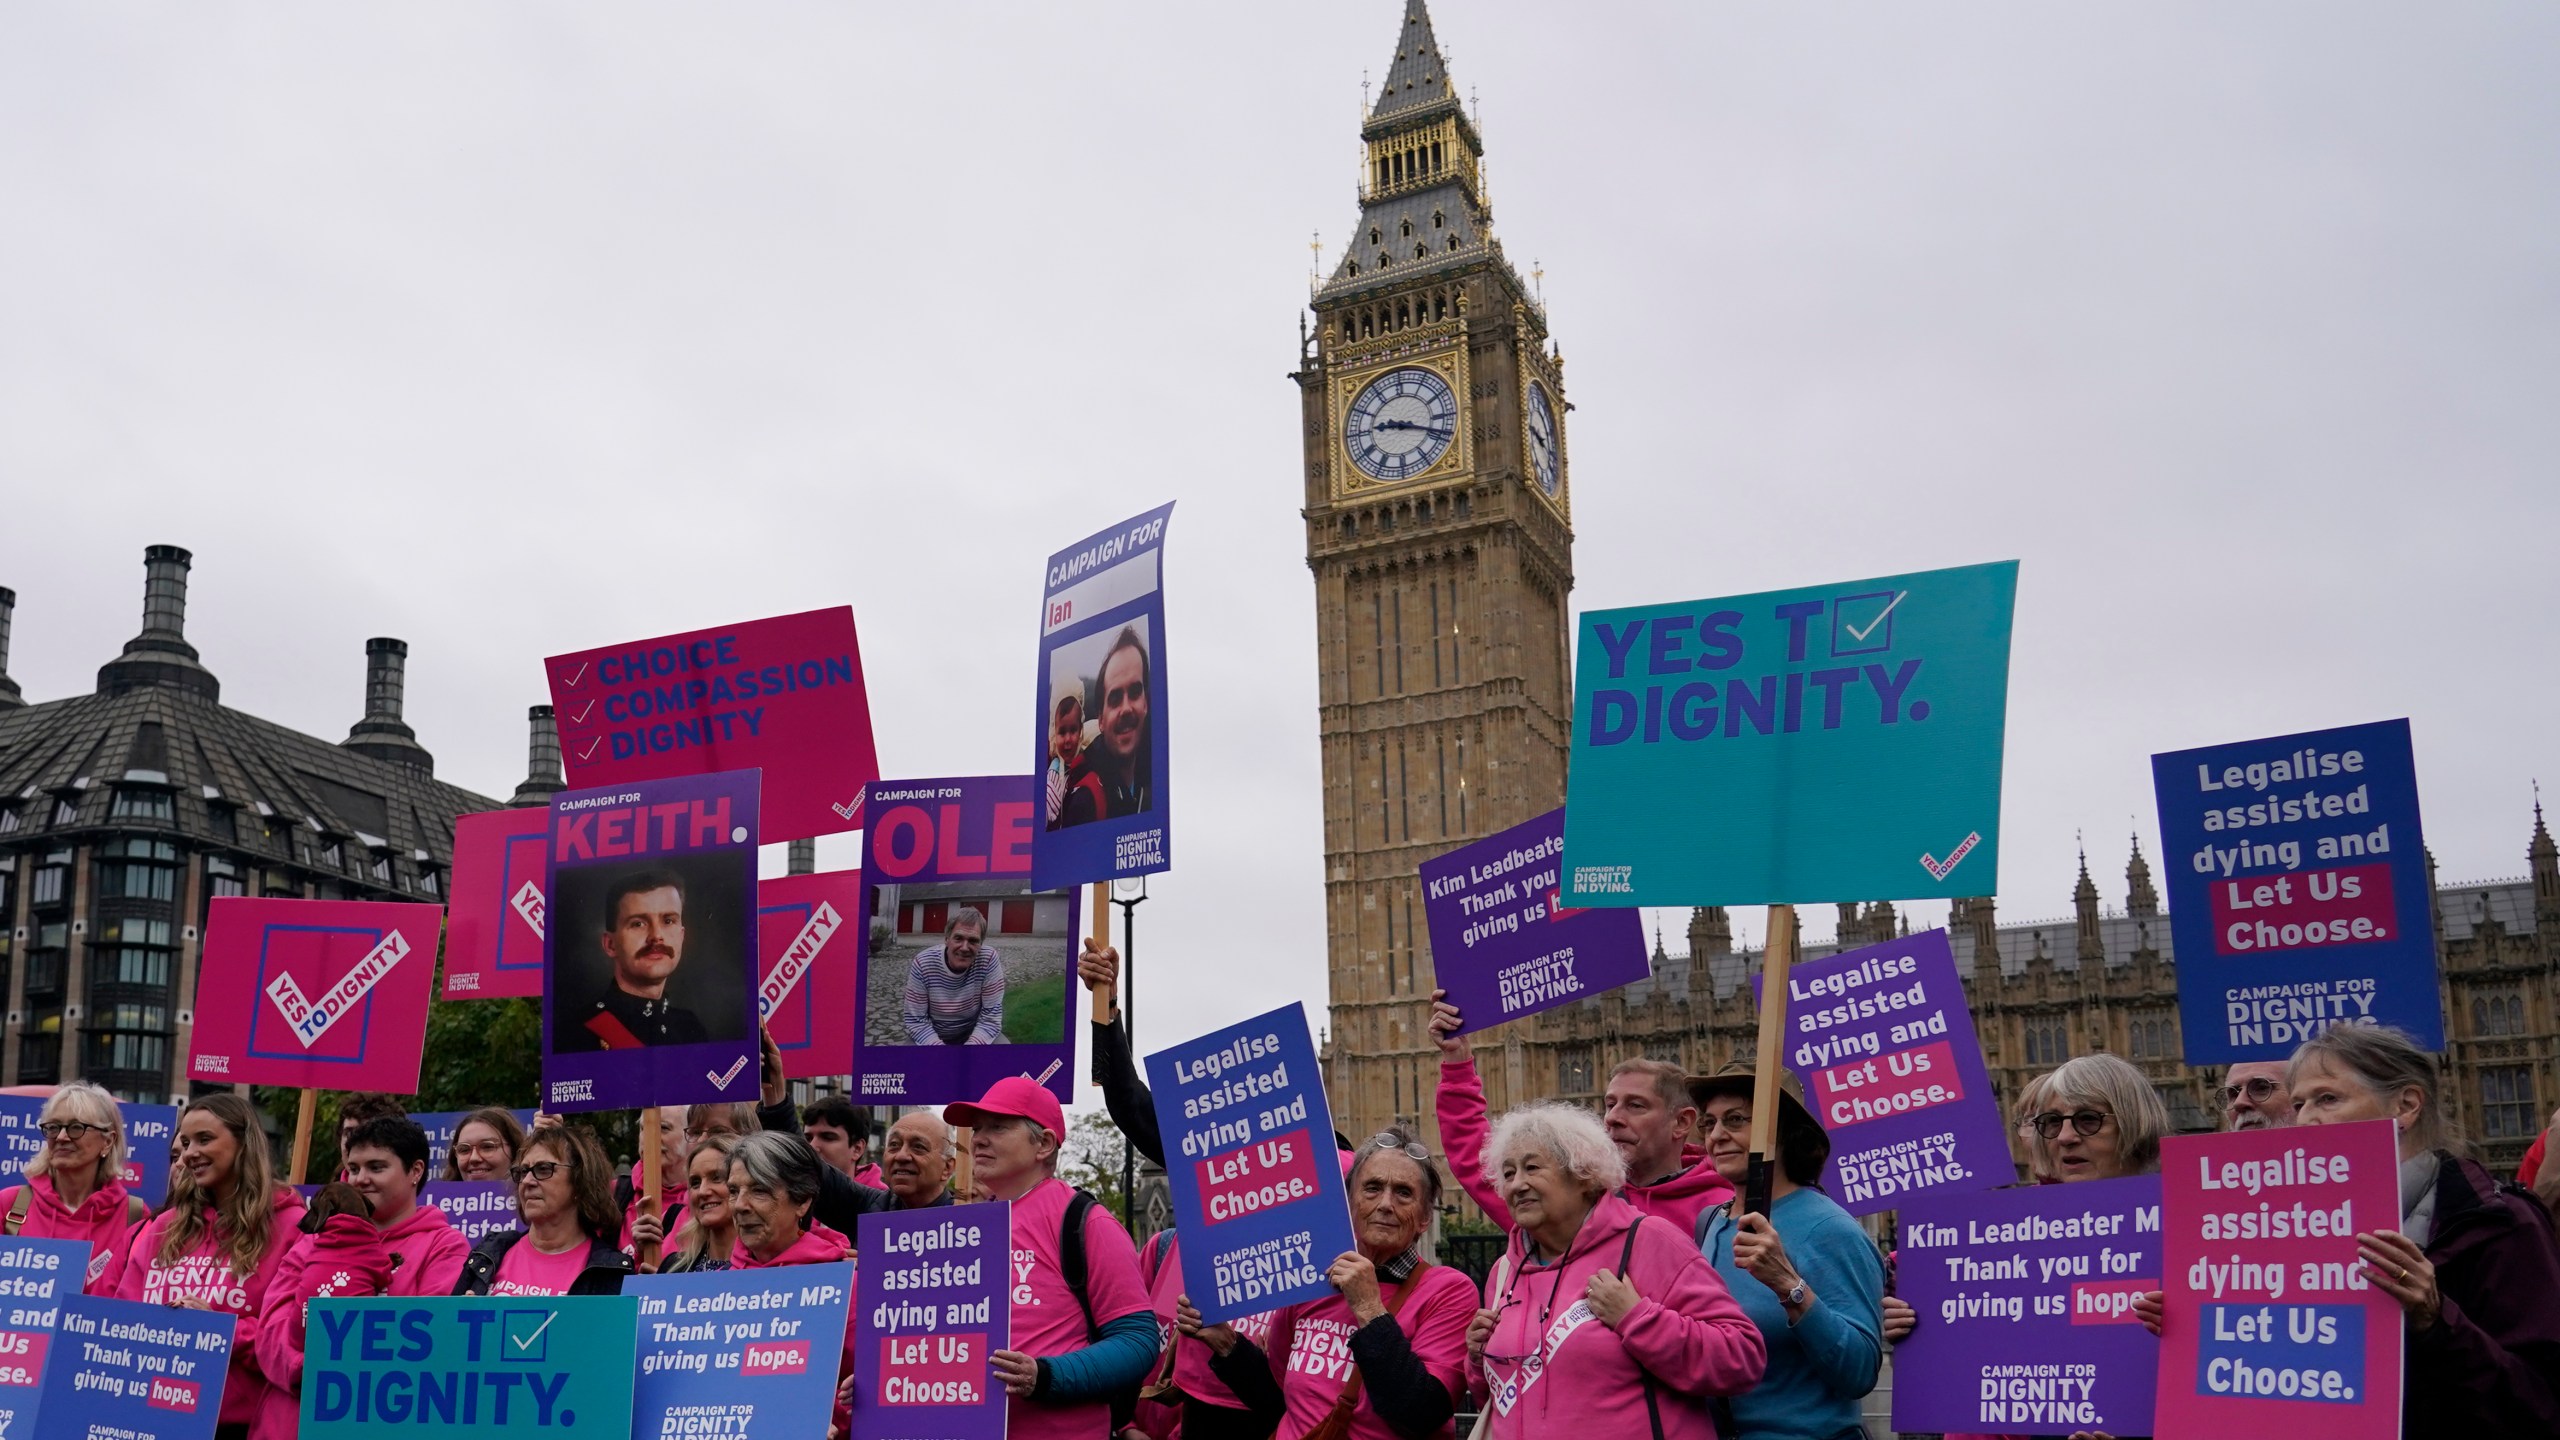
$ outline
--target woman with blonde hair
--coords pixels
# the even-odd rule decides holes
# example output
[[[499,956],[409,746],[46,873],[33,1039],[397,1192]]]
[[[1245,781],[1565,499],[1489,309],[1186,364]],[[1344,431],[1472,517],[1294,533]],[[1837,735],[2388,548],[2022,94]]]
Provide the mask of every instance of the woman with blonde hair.
[[[91,1245],[83,1292],[102,1296],[112,1292],[114,1264],[129,1246],[133,1233],[151,1217],[149,1204],[128,1192],[120,1180],[129,1154],[119,1105],[105,1090],[87,1081],[72,1081],[58,1087],[40,1110],[37,1127],[43,1143],[23,1167],[26,1183],[0,1192],[0,1235],[84,1241]]]
[[[733,1156],[743,1137],[725,1133],[707,1136],[695,1145],[687,1161],[687,1196],[684,1219],[659,1273],[679,1273],[726,1270],[733,1266],[738,1235],[729,1180]]]
[[[246,1102],[226,1092],[194,1099],[178,1117],[178,1160],[171,1173],[168,1206],[137,1233],[118,1273],[114,1293],[118,1298],[168,1306],[228,1312],[253,1328],[279,1264],[295,1238],[306,1207],[297,1192],[276,1180],[266,1135]],[[233,1344],[216,1429],[217,1440],[290,1440],[290,1428],[277,1437],[257,1432],[269,1386],[251,1343]]]

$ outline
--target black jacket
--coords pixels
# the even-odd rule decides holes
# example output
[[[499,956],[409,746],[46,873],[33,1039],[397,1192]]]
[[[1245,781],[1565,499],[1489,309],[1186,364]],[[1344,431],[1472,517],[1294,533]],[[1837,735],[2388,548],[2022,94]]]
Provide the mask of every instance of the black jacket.
[[[591,1238],[587,1263],[566,1293],[573,1295],[619,1295],[624,1279],[634,1272],[632,1262],[609,1238]],[[453,1293],[457,1296],[487,1296],[495,1276],[507,1252],[528,1234],[522,1230],[511,1230],[485,1235],[469,1254]]]
[[[820,1192],[811,1213],[814,1220],[858,1243],[858,1222],[860,1215],[894,1210],[895,1198],[888,1191],[854,1183],[831,1166],[820,1165]],[[800,1123],[794,1107],[786,1100],[770,1106],[758,1105],[757,1119],[766,1131],[799,1135]]]

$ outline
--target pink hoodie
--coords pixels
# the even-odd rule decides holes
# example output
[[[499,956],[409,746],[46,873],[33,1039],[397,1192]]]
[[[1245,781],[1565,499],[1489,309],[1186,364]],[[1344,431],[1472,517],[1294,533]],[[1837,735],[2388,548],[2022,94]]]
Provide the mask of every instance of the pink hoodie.
[[[1741,1393],[1759,1382],[1768,1361],[1762,1337],[1687,1234],[1658,1219],[1645,1218],[1623,1198],[1608,1195],[1597,1203],[1558,1264],[1527,1265],[1525,1238],[1515,1234],[1496,1275],[1507,1281],[1497,1293],[1489,1276],[1483,1305],[1499,1314],[1480,1363],[1469,1363],[1469,1384],[1491,1409],[1491,1440],[1572,1433],[1599,1436],[1649,1435],[1644,1377],[1650,1376],[1666,1440],[1715,1440],[1717,1429],[1706,1398]],[[1627,1227],[1640,1224],[1627,1274],[1640,1298],[1614,1328],[1596,1318],[1585,1299],[1592,1275],[1617,1269],[1627,1250]]]
[[[740,1270],[838,1262],[855,1258],[852,1244],[841,1233],[813,1222],[808,1230],[771,1261],[757,1257],[742,1239],[733,1251],[732,1268]],[[835,1432],[850,1435],[850,1408],[843,1398],[841,1382],[854,1373],[857,1340],[853,1311],[849,1303],[838,1368],[839,1397],[834,1406],[832,1421]]]
[[[180,1211],[169,1210],[154,1218],[138,1232],[117,1273],[114,1294],[123,1299],[165,1305],[180,1297],[200,1298],[210,1308],[239,1316],[217,1423],[251,1425],[253,1440],[291,1440],[292,1429],[277,1432],[264,1422],[264,1398],[269,1387],[258,1358],[255,1337],[266,1298],[285,1257],[300,1238],[298,1228],[307,1205],[291,1187],[278,1186],[274,1199],[268,1244],[254,1272],[244,1280],[233,1272],[219,1226],[209,1226],[194,1248],[165,1265],[159,1258],[162,1237],[177,1223]]]
[[[472,1245],[439,1208],[418,1204],[406,1218],[379,1235],[382,1245],[394,1262],[386,1294],[404,1297],[440,1297],[452,1294]]]
[[[388,1293],[393,1279],[393,1262],[376,1227],[363,1215],[344,1213],[330,1217],[318,1232],[300,1236],[277,1267],[254,1332],[257,1359],[267,1383],[258,1430],[264,1436],[293,1436],[298,1424],[298,1392],[304,1366],[308,1305],[321,1297],[365,1297]]]
[[[1483,1151],[1490,1129],[1482,1083],[1471,1058],[1443,1061],[1434,1107],[1450,1169],[1465,1192],[1506,1232],[1513,1228],[1507,1205],[1485,1176]],[[1728,1203],[1734,1192],[1699,1147],[1684,1147],[1682,1158],[1685,1169],[1654,1184],[1629,1184],[1619,1193],[1639,1211],[1672,1222],[1682,1235],[1695,1236],[1702,1212]]]
[[[15,1233],[21,1237],[86,1241],[93,1246],[84,1288],[87,1295],[110,1295],[115,1265],[128,1246],[136,1227],[130,1194],[120,1182],[111,1181],[92,1192],[76,1210],[64,1206],[50,1174],[32,1175],[26,1185],[0,1191],[0,1216],[5,1216],[15,1205],[22,1189],[30,1200],[24,1224]]]

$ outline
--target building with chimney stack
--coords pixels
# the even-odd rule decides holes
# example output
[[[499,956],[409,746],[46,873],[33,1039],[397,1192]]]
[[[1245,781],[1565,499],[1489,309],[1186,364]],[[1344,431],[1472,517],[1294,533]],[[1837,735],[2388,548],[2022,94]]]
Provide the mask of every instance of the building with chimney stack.
[[[142,631],[100,670],[94,693],[29,704],[6,670],[14,592],[0,588],[0,988],[5,988],[6,1030],[0,1032],[0,1084],[40,1084],[85,1077],[130,1100],[161,1101],[182,1093],[204,918],[213,898],[246,895],[443,902],[458,814],[545,802],[563,783],[551,706],[532,707],[528,777],[505,802],[436,779],[433,756],[402,717],[406,643],[386,637],[367,642],[362,715],[341,743],[308,736],[222,704],[219,681],[183,633],[190,552],[170,545],[148,548]]]

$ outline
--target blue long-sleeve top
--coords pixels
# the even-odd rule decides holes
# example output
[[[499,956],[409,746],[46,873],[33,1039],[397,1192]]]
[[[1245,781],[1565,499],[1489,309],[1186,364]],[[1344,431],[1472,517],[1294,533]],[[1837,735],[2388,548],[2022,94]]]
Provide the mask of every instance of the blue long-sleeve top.
[[[1770,1219],[1792,1265],[1814,1299],[1792,1326],[1777,1293],[1732,1260],[1736,1222],[1724,1208],[1703,1212],[1700,1224],[1700,1247],[1729,1290],[1762,1332],[1769,1359],[1761,1384],[1729,1402],[1741,1436],[1753,1440],[1863,1440],[1859,1401],[1875,1387],[1882,1359],[1881,1316],[1884,1274],[1877,1248],[1852,1217],[1819,1190],[1800,1187],[1774,1202]]]
[[[1038,1376],[1033,1393],[1036,1398],[1061,1402],[1083,1402],[1107,1399],[1117,1390],[1143,1382],[1159,1356],[1162,1337],[1152,1311],[1142,1311],[1108,1322],[1092,1344],[1038,1360]]]

